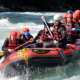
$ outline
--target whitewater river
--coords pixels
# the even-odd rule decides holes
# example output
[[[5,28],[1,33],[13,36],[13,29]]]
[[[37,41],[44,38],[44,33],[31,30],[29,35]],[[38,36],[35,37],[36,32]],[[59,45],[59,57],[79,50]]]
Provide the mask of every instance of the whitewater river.
[[[52,20],[52,19],[54,15],[54,14],[58,14],[62,15],[63,13],[46,12],[45,12],[3,12],[5,13],[0,13],[0,51],[2,51],[1,48],[3,43],[6,38],[7,37],[9,36],[11,31],[15,30],[18,31],[23,31],[21,30],[25,27],[28,27],[30,29],[30,33],[35,37],[39,30],[43,29],[43,23],[41,19],[42,14],[44,17],[45,15],[46,20],[48,21]],[[27,73],[24,75],[22,75],[9,78],[5,78],[4,76],[5,75],[0,72],[0,80],[80,80],[80,59],[77,60],[67,65],[63,66],[59,66],[52,68],[40,69],[42,68],[29,72],[28,70]],[[1,59],[0,62],[2,61]]]

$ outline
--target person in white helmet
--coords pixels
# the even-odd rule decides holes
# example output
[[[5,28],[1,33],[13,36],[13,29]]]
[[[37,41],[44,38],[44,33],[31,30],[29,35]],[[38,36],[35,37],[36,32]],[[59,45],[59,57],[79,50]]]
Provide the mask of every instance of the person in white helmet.
[[[44,42],[43,47],[56,47],[56,43],[58,46],[58,47],[62,47],[62,48],[66,46],[67,41],[66,40],[66,29],[64,25],[64,23],[63,25],[60,21],[62,17],[59,15],[54,15],[53,19],[54,21],[54,23],[50,24],[52,23],[49,24],[48,22],[47,24],[49,27],[52,26],[53,32],[52,30],[53,34],[54,40],[48,41],[49,42]],[[43,15],[41,18],[43,21],[44,23],[45,21],[45,19]]]

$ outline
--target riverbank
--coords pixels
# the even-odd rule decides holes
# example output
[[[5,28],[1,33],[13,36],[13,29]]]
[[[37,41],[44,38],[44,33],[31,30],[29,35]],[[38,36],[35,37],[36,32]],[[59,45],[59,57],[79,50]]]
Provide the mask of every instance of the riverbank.
[[[30,0],[32,1],[28,0],[0,0],[0,12],[23,12],[30,11],[34,12],[41,11],[47,11],[60,12],[69,10],[76,11],[74,10],[79,9],[80,6],[79,5],[80,1],[76,1],[76,2],[73,0],[73,2],[69,0],[55,0],[57,1],[51,0]]]

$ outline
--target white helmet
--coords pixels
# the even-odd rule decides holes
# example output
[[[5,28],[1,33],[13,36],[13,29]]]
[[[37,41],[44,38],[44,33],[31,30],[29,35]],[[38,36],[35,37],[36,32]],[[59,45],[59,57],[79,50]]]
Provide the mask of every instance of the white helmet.
[[[59,14],[55,15],[54,14],[53,20],[61,20],[62,16],[61,18],[61,15],[57,15]]]

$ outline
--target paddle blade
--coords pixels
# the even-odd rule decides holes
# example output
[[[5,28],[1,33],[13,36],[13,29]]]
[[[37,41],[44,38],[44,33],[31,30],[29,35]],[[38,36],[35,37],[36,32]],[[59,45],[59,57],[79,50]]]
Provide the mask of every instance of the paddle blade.
[[[66,56],[65,55],[62,50],[59,49],[58,52],[58,54],[63,65],[64,65],[67,60]]]
[[[0,57],[3,53],[4,52],[0,52]]]

